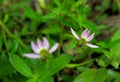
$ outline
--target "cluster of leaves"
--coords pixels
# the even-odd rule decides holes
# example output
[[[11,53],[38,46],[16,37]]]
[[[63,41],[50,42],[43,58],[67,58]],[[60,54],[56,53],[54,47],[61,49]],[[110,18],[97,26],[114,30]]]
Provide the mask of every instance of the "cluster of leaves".
[[[91,49],[86,46],[82,47],[78,47],[77,45],[77,41],[72,35],[70,31],[70,27],[72,27],[80,36],[80,34],[83,30],[84,29],[88,29],[97,34],[95,35],[99,35],[101,32],[97,31],[102,27],[96,25],[91,21],[87,19],[87,17],[91,10],[89,6],[87,4],[87,0],[54,0],[50,1],[44,0],[22,0],[14,1],[16,0],[11,1],[7,0],[0,0],[0,34],[1,32],[0,39],[0,79],[4,82],[52,82],[56,81],[61,82],[59,81],[68,82],[111,82],[113,81],[118,82],[120,81],[119,77],[120,73],[117,70],[119,69],[120,59],[120,39],[119,34],[120,36],[120,30],[119,30],[110,38],[105,37],[105,39],[101,41],[99,41],[96,39],[93,40],[93,43],[98,45],[100,47],[97,49]],[[59,42],[59,47],[57,51],[53,54],[51,54],[47,60],[48,61],[44,61],[40,59],[35,59],[37,60],[25,58],[24,59],[23,54],[27,52],[32,52],[29,45],[31,40],[36,40],[36,38],[42,38],[43,36],[47,37],[51,45],[57,42]],[[97,10],[101,9],[102,11],[102,7],[98,7]],[[104,3],[106,1],[107,2],[109,0],[104,0]],[[105,3],[102,5],[106,7]],[[109,6],[108,4],[107,7]]]

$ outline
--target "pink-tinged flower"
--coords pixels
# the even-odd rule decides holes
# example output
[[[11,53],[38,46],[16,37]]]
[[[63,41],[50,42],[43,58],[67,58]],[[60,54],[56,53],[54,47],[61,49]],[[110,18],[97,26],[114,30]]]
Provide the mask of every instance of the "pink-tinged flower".
[[[56,51],[56,50],[58,47],[58,43],[56,43],[50,50],[49,47],[49,43],[47,39],[48,38],[43,37],[43,43],[41,40],[37,39],[37,44],[35,44],[32,40],[31,43],[32,51],[33,49],[34,53],[28,53],[24,54],[25,57],[34,58],[46,58],[47,56],[55,51]]]
[[[85,45],[86,45],[92,48],[98,48],[98,46],[88,43],[94,38],[94,34],[96,33],[94,33],[90,35],[90,30],[87,29],[83,31],[81,35],[80,36],[80,37],[76,34],[74,30],[71,28],[71,31],[73,35],[79,42],[79,43],[83,43],[84,41]]]

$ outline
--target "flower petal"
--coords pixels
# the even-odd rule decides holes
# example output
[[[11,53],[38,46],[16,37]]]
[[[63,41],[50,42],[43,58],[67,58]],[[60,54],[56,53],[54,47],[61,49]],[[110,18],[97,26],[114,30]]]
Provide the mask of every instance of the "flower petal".
[[[74,37],[78,40],[81,39],[79,37],[71,27],[71,31]]]
[[[38,48],[38,47],[32,40],[31,45],[32,49],[35,53],[39,53]]]
[[[94,34],[96,33],[94,33],[87,38],[87,42],[91,41],[94,37]]]
[[[48,51],[49,47],[49,43],[46,37],[43,37],[43,47],[45,47]]]
[[[56,43],[49,51],[49,53],[53,53],[58,47],[58,43]]]
[[[81,35],[81,37],[86,39],[86,41],[90,33],[90,30],[87,29],[83,31]]]
[[[83,31],[81,35],[81,37],[85,35],[86,35],[86,34],[88,30],[89,29],[87,29]]]
[[[86,34],[87,39],[90,33],[90,30],[89,29],[86,33]]]
[[[100,48],[97,46],[92,44],[86,43],[86,45],[92,48]]]
[[[23,56],[30,58],[35,58],[33,59],[37,58],[40,58],[40,55],[36,54],[23,54]]]
[[[43,46],[43,45],[40,39],[37,39],[37,44],[38,48],[44,47]]]

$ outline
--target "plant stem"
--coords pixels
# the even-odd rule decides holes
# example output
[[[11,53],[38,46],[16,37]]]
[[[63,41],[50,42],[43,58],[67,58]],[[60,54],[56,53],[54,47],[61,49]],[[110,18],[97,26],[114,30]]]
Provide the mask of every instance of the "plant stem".
[[[120,13],[120,1],[119,0],[115,0],[116,4],[117,4],[119,13]]]
[[[29,51],[23,42],[17,37],[12,34],[7,28],[1,20],[0,21],[0,25],[5,32],[12,38],[16,39],[21,45],[22,47],[28,51]]]
[[[89,60],[85,62],[78,64],[69,64],[65,67],[72,68],[73,68],[81,66],[89,63],[94,61],[95,60],[97,59],[92,59],[90,60]],[[70,65],[75,65],[71,67],[70,66]]]
[[[79,66],[84,65],[88,63],[92,62],[96,59],[92,59],[90,60],[89,60],[85,62],[79,64]]]
[[[60,54],[60,50],[62,46],[63,40],[63,30],[64,28],[62,26],[60,36],[60,40],[58,50],[58,55],[57,56],[61,55]]]
[[[3,38],[6,49],[8,52],[8,48],[6,38],[5,32],[6,31],[2,30]]]
[[[14,37],[6,27],[2,22],[0,19],[0,25],[11,38],[13,38]]]
[[[57,56],[59,56],[61,52],[61,48],[63,43],[63,37],[64,25],[63,27],[61,23],[61,28],[60,39],[60,43],[59,44]],[[57,76],[58,82],[60,82],[60,75],[58,71]]]

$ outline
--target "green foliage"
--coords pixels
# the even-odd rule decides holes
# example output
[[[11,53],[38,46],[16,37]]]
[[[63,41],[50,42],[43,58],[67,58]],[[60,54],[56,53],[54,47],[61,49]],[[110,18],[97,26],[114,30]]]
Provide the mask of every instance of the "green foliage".
[[[92,82],[94,79],[95,74],[96,76],[96,71],[94,70],[90,70],[92,71],[87,71],[77,76],[73,82]]]
[[[0,70],[0,77],[2,77],[2,78],[8,75],[12,75],[10,74],[13,73],[14,70],[9,61],[9,59],[6,55],[5,53],[2,53],[0,57],[0,67],[1,65]],[[9,69],[8,70],[8,68],[9,68]]]
[[[10,55],[10,60],[13,66],[16,70],[22,74],[27,77],[31,77],[32,75],[32,71],[31,70],[24,61],[24,60],[19,57],[20,56],[14,55]]]
[[[92,70],[88,70],[79,75],[75,78],[73,82],[105,82],[105,80],[107,76],[107,71],[105,69],[101,69],[95,70],[97,69],[90,69]]]
[[[116,82],[120,82],[119,76],[120,76],[119,70],[120,60],[120,39],[119,34],[120,36],[119,21],[119,16],[118,14],[120,10],[119,6],[120,0],[102,0],[104,1],[96,0],[0,0],[0,81],[5,82],[111,82],[115,81]],[[34,41],[38,38],[42,41],[42,37],[46,37],[49,41],[50,47],[58,41],[59,45],[58,49],[53,53],[49,54],[48,58],[44,59],[38,58],[40,59],[35,59],[23,58],[23,54],[28,53],[34,53],[29,42]],[[84,29],[89,29],[91,34],[95,32],[95,37],[89,42],[100,47],[96,49],[92,49],[87,46],[78,45],[78,41],[72,34],[70,28],[73,28],[76,33],[80,36]],[[110,25],[113,25],[113,27],[109,27],[109,25],[103,25],[105,17]],[[114,22],[114,16],[116,17]],[[113,19],[109,20],[109,17]],[[115,26],[117,23],[118,27]],[[118,16],[118,21],[116,20]]]
[[[46,77],[47,78],[48,78],[57,73],[61,70],[70,62],[71,58],[72,57],[66,54],[61,54],[63,55],[56,57],[58,58],[52,59],[54,58],[50,56],[50,57],[46,62],[44,61],[40,61],[40,62],[37,66],[35,70],[34,77],[40,78],[42,81],[47,82]],[[44,81],[45,79],[46,81]]]

